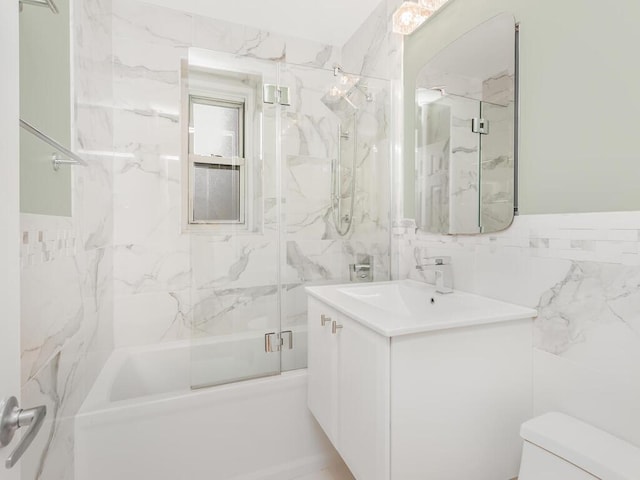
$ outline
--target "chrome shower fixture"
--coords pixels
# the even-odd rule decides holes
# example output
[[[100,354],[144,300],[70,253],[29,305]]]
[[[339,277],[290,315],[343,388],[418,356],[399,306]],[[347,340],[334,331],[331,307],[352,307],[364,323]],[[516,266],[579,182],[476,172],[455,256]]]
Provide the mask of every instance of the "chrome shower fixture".
[[[354,89],[360,92],[368,103],[373,102],[373,97],[369,91],[365,82],[363,82],[361,77],[346,73],[340,65],[334,65],[333,70],[334,77],[340,77],[337,86],[333,86],[330,90],[333,95],[340,95],[347,98],[352,96],[354,93]],[[354,104],[354,108],[357,108]]]
[[[373,102],[373,95],[368,91],[368,87],[361,77],[345,73],[341,65],[334,65],[333,70],[334,77],[338,79],[328,90],[321,99],[322,103],[337,116],[339,120],[337,132],[337,153],[331,163],[331,188],[330,207],[334,225],[338,235],[344,237],[351,231],[353,224],[356,190],[356,180],[358,144],[357,133],[358,111],[367,103]],[[348,213],[344,214],[343,201],[346,196],[342,188],[343,153],[342,148],[347,140],[352,149],[350,153],[351,169],[351,178],[349,190],[347,194],[350,198]],[[344,130],[349,126],[353,126],[353,130]]]

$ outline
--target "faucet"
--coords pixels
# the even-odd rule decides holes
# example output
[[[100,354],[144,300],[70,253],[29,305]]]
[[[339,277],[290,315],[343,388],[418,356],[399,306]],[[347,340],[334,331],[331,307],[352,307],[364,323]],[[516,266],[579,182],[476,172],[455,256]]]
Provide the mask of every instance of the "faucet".
[[[416,269],[422,271],[434,271],[436,278],[436,292],[442,294],[448,294],[453,292],[453,278],[451,266],[451,259],[447,256],[443,256],[439,257],[428,257],[424,259],[427,262],[416,266]]]
[[[369,255],[362,255],[358,254],[358,263],[352,264],[349,265],[350,275],[350,282],[373,282],[373,258]]]

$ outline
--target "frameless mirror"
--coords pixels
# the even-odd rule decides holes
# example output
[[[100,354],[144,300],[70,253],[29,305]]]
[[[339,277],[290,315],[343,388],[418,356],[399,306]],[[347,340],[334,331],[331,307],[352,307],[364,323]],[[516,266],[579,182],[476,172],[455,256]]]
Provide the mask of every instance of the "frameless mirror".
[[[66,148],[71,148],[71,26],[69,0],[56,0],[57,9],[53,11],[44,4],[25,2],[21,4],[20,21],[20,118],[36,128]],[[20,134],[20,211],[26,213],[70,217],[72,213],[71,190],[71,170],[69,166],[54,170],[52,160],[54,153],[59,153],[40,138],[22,128]]]
[[[439,52],[417,73],[415,93],[415,215],[418,228],[434,233],[455,234],[489,233],[505,229],[512,223],[515,208],[516,134],[516,22],[511,14],[501,14],[471,30]],[[406,181],[412,180],[409,174]]]

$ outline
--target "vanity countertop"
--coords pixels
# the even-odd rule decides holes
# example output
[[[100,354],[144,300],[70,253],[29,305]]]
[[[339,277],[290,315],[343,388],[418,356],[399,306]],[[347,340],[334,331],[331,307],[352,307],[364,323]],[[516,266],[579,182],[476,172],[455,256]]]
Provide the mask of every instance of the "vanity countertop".
[[[450,294],[437,294],[433,285],[411,280],[399,281],[333,285],[306,287],[307,293],[383,336],[389,337],[456,328],[533,318],[537,316],[536,310],[456,290]]]

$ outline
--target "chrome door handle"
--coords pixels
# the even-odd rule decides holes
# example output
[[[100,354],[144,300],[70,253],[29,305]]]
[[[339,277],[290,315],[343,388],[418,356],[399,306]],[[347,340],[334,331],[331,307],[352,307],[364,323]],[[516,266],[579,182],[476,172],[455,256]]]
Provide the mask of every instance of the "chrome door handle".
[[[40,406],[35,408],[23,410],[19,408],[17,399],[13,396],[0,402],[0,448],[7,446],[12,440],[16,431],[22,427],[29,427],[14,450],[5,461],[5,465],[7,469],[12,468],[20,459],[26,450],[30,445],[40,429],[46,415],[46,406]]]
[[[331,318],[323,314],[321,316],[321,326],[324,327],[327,323],[331,322]]]
[[[332,334],[336,334],[338,329],[342,329],[343,327],[343,325],[338,325],[336,321],[333,321],[332,324]]]

